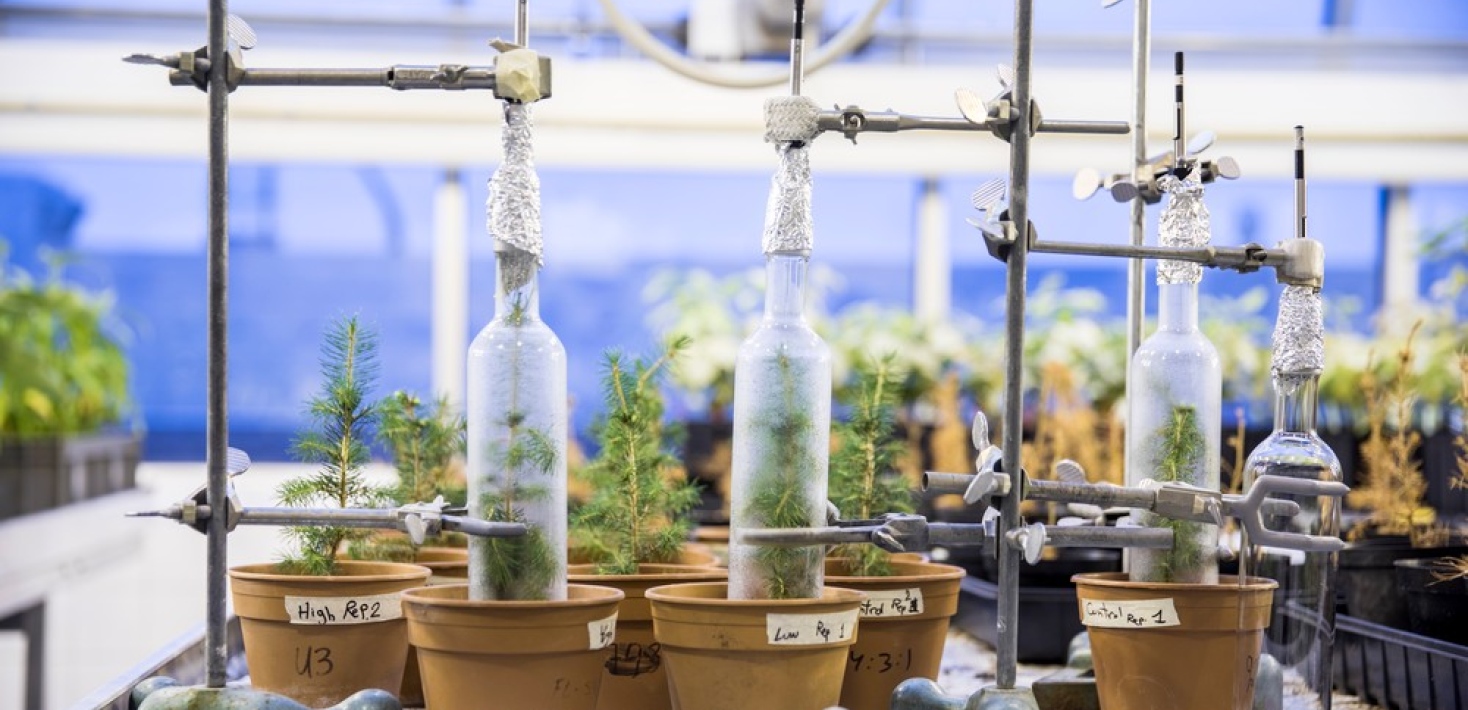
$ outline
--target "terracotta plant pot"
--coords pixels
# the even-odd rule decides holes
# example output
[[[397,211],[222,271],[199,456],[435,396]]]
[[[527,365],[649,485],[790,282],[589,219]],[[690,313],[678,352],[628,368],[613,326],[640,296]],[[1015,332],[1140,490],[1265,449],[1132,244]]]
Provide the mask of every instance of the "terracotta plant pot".
[[[450,584],[466,584],[468,576],[468,548],[444,547],[422,547],[415,552],[414,563],[429,568],[432,574],[426,582],[426,586],[440,586]],[[397,695],[405,707],[421,706],[424,700],[416,648],[410,645],[406,659],[401,689]]]
[[[674,710],[819,710],[839,703],[848,650],[856,641],[860,605],[866,596],[856,591],[827,587],[820,599],[764,600],[728,600],[727,583],[696,583],[665,586],[648,590],[655,635],[670,678]]]
[[[402,595],[410,642],[417,647],[426,705],[428,709],[525,710],[595,710],[607,650],[614,642],[618,603],[625,597],[619,589],[575,584],[568,586],[568,598],[563,601],[474,601],[467,599],[467,584],[419,588]]]
[[[861,636],[848,651],[848,661],[839,704],[848,710],[887,710],[890,706],[892,693],[902,681],[912,678],[937,679],[950,619],[957,611],[960,583],[966,571],[956,566],[909,561],[892,561],[893,576],[846,576],[848,568],[844,560],[827,561],[826,584],[862,592],[869,598],[861,605]]]
[[[1217,585],[1129,582],[1124,572],[1075,575],[1081,619],[1089,631],[1099,698],[1102,710],[1130,709],[1251,710],[1254,700],[1254,686],[1264,629],[1269,626],[1275,580],[1251,577],[1241,586],[1237,577],[1221,576]]]
[[[252,687],[292,698],[310,707],[328,707],[363,689],[374,688],[394,692],[400,689],[407,651],[407,630],[399,600],[400,591],[423,585],[431,573],[426,568],[412,564],[339,561],[337,576],[310,576],[281,574],[274,563],[239,566],[229,571],[234,609],[240,621]]]
[[[597,575],[594,565],[573,565],[568,570],[571,583],[594,584],[620,589],[626,596],[618,607],[617,638],[605,660],[605,669],[596,710],[670,710],[672,705],[667,674],[663,665],[661,650],[654,637],[650,607],[644,592],[654,587],[687,582],[723,581],[728,573],[722,568],[681,565],[645,564],[633,575]]]

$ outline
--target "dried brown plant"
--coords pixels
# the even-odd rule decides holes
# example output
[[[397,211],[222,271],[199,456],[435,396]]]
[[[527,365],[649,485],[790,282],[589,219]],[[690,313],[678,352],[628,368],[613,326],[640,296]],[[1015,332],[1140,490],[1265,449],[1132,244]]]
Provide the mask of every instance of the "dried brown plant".
[[[1091,481],[1105,480],[1120,483],[1120,445],[1113,433],[1105,430],[1109,424],[1082,395],[1072,370],[1062,363],[1047,363],[1042,368],[1034,437],[1022,447],[1027,469],[1037,478],[1053,478],[1055,464],[1065,458],[1079,463]],[[1046,517],[1054,518],[1052,511]]]
[[[1468,577],[1468,555],[1452,558],[1442,558],[1435,560],[1431,563],[1432,571],[1431,573],[1437,583],[1447,582]]]
[[[1458,403],[1465,420],[1463,426],[1455,440],[1457,476],[1451,479],[1451,487],[1455,489],[1468,489],[1468,352],[1458,354],[1458,362],[1460,374],[1460,388],[1458,396]]]
[[[1412,429],[1412,412],[1417,399],[1413,376],[1414,340],[1422,324],[1420,320],[1412,329],[1405,343],[1396,355],[1398,365],[1387,383],[1380,382],[1370,357],[1361,379],[1361,386],[1367,403],[1368,435],[1361,448],[1362,466],[1362,483],[1347,496],[1348,505],[1370,511],[1370,517],[1350,530],[1350,538],[1357,539],[1370,531],[1385,535],[1411,535],[1415,544],[1429,541],[1418,538],[1432,537],[1433,511],[1423,506],[1427,485],[1418,462],[1413,459],[1421,441],[1421,435]]]

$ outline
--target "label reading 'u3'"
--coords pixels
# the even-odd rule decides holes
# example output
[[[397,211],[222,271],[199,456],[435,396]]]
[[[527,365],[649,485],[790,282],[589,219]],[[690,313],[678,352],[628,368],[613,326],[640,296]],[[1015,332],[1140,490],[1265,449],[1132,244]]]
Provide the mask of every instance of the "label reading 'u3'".
[[[343,625],[385,622],[402,618],[401,605],[399,594],[391,594],[338,597],[304,597],[286,596],[283,602],[291,624],[310,625]]]

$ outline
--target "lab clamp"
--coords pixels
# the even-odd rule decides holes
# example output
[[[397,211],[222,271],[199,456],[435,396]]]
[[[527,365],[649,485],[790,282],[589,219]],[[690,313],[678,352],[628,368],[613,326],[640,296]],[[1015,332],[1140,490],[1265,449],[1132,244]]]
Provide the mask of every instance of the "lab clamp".
[[[226,539],[238,525],[328,526],[398,530],[407,533],[415,544],[444,531],[487,537],[518,537],[527,533],[525,524],[484,521],[466,516],[464,510],[448,508],[441,499],[388,509],[329,509],[243,506],[230,481],[249,468],[249,457],[240,450],[227,448],[226,426],[227,321],[228,95],[241,86],[384,87],[396,90],[487,90],[506,102],[529,103],[551,96],[551,60],[525,48],[528,38],[527,0],[518,0],[514,42],[495,40],[489,43],[500,53],[491,66],[444,64],[434,66],[400,65],[374,69],[246,68],[242,53],[258,44],[256,34],[245,21],[228,13],[228,0],[208,0],[208,45],[196,50],[167,55],[132,54],[124,62],[166,67],[171,85],[197,87],[209,96],[209,237],[208,241],[209,321],[207,484],[166,509],[131,514],[136,517],[168,517],[208,536],[205,686],[183,687],[168,677],[149,678],[132,690],[132,705],[152,710],[226,708],[234,709],[305,710],[305,706],[276,695],[227,684],[226,593]],[[342,701],[335,710],[401,710],[396,696],[381,690],[364,690]]]
[[[1125,122],[1044,119],[1031,94],[1033,0],[1016,0],[1016,56],[1014,68],[998,68],[999,93],[986,102],[968,88],[954,94],[961,117],[929,117],[850,106],[824,110],[796,91],[766,103],[766,140],[807,143],[823,132],[836,132],[855,142],[859,134],[915,130],[986,131],[1011,144],[1010,179],[982,185],[971,198],[984,219],[969,222],[983,234],[987,251],[1007,266],[1005,415],[1003,448],[990,443],[988,423],[982,411],[973,418],[976,474],[926,473],[923,490],[961,494],[966,503],[989,507],[980,523],[934,523],[919,515],[889,514],[867,520],[845,520],[829,505],[826,527],[737,531],[743,543],[780,547],[869,543],[892,552],[926,551],[931,547],[977,546],[998,558],[999,622],[995,684],[966,699],[945,695],[936,682],[914,678],[898,687],[891,702],[894,710],[1036,710],[1038,703],[1030,689],[1017,686],[1018,559],[1038,563],[1046,546],[1172,549],[1175,535],[1170,529],[1142,527],[1125,518],[1107,526],[1108,515],[1118,509],[1146,511],[1170,519],[1220,525],[1228,518],[1237,519],[1251,545],[1325,554],[1345,547],[1340,538],[1279,531],[1270,527],[1302,512],[1298,503],[1271,495],[1341,498],[1350,490],[1343,483],[1260,474],[1241,496],[1179,483],[1146,482],[1135,487],[1087,483],[1081,467],[1068,460],[1057,466],[1057,481],[1029,478],[1020,462],[1025,281],[1028,252],[1182,261],[1248,274],[1270,266],[1281,284],[1320,289],[1325,264],[1321,244],[1304,236],[1303,153],[1297,147],[1296,236],[1273,249],[1261,245],[1180,247],[1142,245],[1137,233],[1130,245],[1041,241],[1027,216],[1029,140],[1036,133],[1126,134],[1131,127]],[[1076,198],[1085,199],[1104,187],[1117,202],[1155,203],[1161,200],[1163,177],[1188,178],[1204,184],[1240,176],[1239,164],[1228,156],[1210,160],[1199,156],[1214,143],[1210,132],[1187,141],[1182,53],[1175,57],[1174,130],[1172,151],[1147,157],[1139,147],[1135,171],[1103,177],[1095,170],[1083,170],[1073,185]],[[1025,498],[1064,504],[1067,515],[1057,525],[1023,524],[1018,509]],[[1138,0],[1138,126],[1141,122],[1150,15],[1147,0]],[[793,77],[798,77],[798,53],[793,53]],[[1136,312],[1141,306],[1134,292],[1130,306]],[[1141,217],[1134,212],[1134,231],[1140,231]],[[1006,464],[1005,449],[1015,454]]]

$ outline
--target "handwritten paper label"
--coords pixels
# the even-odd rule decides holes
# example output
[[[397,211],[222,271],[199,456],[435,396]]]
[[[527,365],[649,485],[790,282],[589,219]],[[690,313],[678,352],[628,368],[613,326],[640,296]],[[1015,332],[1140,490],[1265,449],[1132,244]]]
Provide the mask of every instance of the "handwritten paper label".
[[[377,595],[366,595],[347,597],[304,597],[286,596],[284,600],[285,609],[291,624],[310,625],[342,625],[385,622],[402,618],[400,598],[397,593]]]
[[[847,641],[853,637],[859,616],[859,610],[820,614],[766,614],[767,642],[772,645],[818,645]]]
[[[1117,628],[1150,628],[1176,626],[1180,623],[1172,598],[1148,600],[1118,601],[1108,601],[1092,600],[1082,598],[1081,603],[1083,625],[1090,627]]]
[[[861,618],[891,617],[920,615],[924,612],[923,596],[920,587],[890,590],[869,590],[865,592],[867,596],[859,609]]]
[[[588,623],[589,645],[589,650],[598,650],[606,648],[615,642],[617,614],[605,618],[593,621]]]

